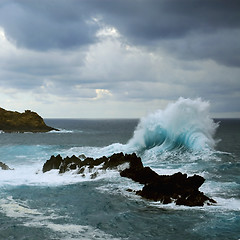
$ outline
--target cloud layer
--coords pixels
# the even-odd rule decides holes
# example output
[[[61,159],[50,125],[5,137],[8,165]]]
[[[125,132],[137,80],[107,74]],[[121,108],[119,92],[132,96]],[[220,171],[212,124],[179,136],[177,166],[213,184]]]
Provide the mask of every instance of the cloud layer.
[[[1,0],[0,5],[0,86],[2,107],[19,110],[29,108],[40,111],[46,117],[66,117],[66,111],[69,117],[139,117],[154,109],[164,107],[168,102],[176,100],[180,96],[193,98],[200,97],[210,101],[212,105],[212,110],[216,116],[240,117],[239,99],[240,95],[240,13],[240,2],[236,0],[216,0],[208,1],[196,0],[192,1],[186,0],[131,0],[80,0],[41,0]],[[60,111],[59,106],[60,101],[62,106]]]

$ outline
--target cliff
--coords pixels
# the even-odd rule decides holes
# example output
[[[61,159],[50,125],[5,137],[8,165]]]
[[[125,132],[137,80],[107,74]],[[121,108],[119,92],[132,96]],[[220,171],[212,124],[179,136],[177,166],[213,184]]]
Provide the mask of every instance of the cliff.
[[[53,130],[58,130],[51,127],[47,126],[41,116],[40,116],[35,112],[29,111],[31,110],[27,110],[23,113],[21,113],[14,111],[9,111],[2,108],[0,108],[0,130],[4,131],[5,132],[47,132]]]

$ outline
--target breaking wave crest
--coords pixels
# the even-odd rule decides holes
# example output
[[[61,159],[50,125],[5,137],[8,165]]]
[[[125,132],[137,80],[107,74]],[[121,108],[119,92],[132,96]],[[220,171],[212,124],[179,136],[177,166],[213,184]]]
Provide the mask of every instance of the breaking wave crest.
[[[200,97],[194,100],[188,99],[180,98],[174,103],[170,104],[163,110],[159,110],[141,119],[135,131],[133,136],[129,141],[126,147],[135,151],[143,151],[154,148],[161,152],[179,149],[198,151],[209,149],[213,149],[216,143],[214,137],[218,124],[211,119],[209,115],[209,103],[201,100]]]

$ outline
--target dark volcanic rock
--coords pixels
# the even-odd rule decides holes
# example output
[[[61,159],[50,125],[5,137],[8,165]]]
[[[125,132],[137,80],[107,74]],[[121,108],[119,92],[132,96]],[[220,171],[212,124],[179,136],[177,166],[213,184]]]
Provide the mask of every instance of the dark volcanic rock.
[[[124,170],[119,174],[123,177],[127,177],[135,181],[146,185],[141,189],[143,190],[137,191],[137,194],[147,199],[155,201],[160,201],[165,204],[170,203],[174,201],[177,205],[196,206],[203,206],[205,202],[215,203],[215,201],[209,198],[197,189],[204,183],[205,179],[198,175],[187,177],[187,174],[183,174],[179,172],[172,175],[159,175],[150,168],[148,167],[141,167],[135,168],[130,166],[130,168]]]
[[[67,157],[63,160],[60,155],[51,157],[43,166],[43,173],[52,169],[59,169],[59,173],[63,173],[70,170],[78,169],[77,174],[84,174],[85,168],[88,168],[91,172],[94,167],[98,166],[98,169],[106,170],[109,169],[121,169],[118,167],[128,162],[128,166],[126,165],[124,170],[119,170],[121,176],[129,178],[144,185],[144,187],[136,193],[146,199],[156,201],[160,201],[164,204],[174,202],[178,205],[195,206],[202,206],[206,203],[210,204],[215,202],[214,200],[209,198],[197,189],[204,183],[205,179],[198,175],[187,177],[187,174],[183,174],[179,172],[172,175],[159,175],[150,168],[148,167],[144,167],[140,158],[135,153],[131,154],[116,153],[109,157],[102,157],[94,160],[93,158],[83,158],[83,160],[73,155],[71,158]],[[96,171],[91,174],[91,178],[93,179],[97,177],[99,173]]]
[[[79,168],[79,171],[83,172],[82,167],[87,167],[91,168],[102,165],[100,169],[104,170],[109,169],[116,169],[121,165],[128,162],[130,167],[135,169],[142,168],[143,166],[141,160],[141,158],[137,157],[135,153],[131,154],[116,153],[109,157],[104,156],[100,158],[96,159],[90,158],[88,157],[83,160],[82,160],[74,155],[71,158],[67,157],[63,159],[60,155],[54,156],[50,156],[52,157],[48,160],[47,160],[43,167],[43,172],[49,171],[53,169],[59,169],[59,173],[63,173],[69,170]]]
[[[120,172],[120,174],[122,177],[126,177],[131,179],[142,184],[146,184],[150,182],[154,182],[158,180],[159,176],[159,175],[150,168],[149,167],[135,168],[130,165],[130,168],[124,170]]]
[[[42,168],[43,173],[49,171],[53,169],[59,169],[62,162],[63,161],[61,156],[59,155],[55,156],[57,157],[54,156],[50,156],[52,157],[48,160],[46,162],[43,166],[43,170]]]
[[[154,182],[150,182],[145,185],[142,190],[138,191],[137,194],[141,196],[150,200],[156,201],[160,201],[164,203],[169,203],[173,201],[178,205],[195,206],[203,206],[205,202],[210,201],[208,202],[214,203],[215,201],[209,198],[202,193],[198,190],[200,182],[202,183],[204,182],[204,178],[195,174],[193,177],[187,177],[187,175],[179,172],[175,174],[167,176],[159,176],[158,180]]]
[[[63,173],[71,169],[72,170],[77,168],[77,165],[79,168],[82,161],[74,155],[71,158],[67,157],[63,160],[61,160],[60,165],[58,168],[59,168],[59,173]]]
[[[2,108],[0,108],[0,130],[4,131],[5,132],[47,132],[53,130],[58,130],[51,127],[47,126],[42,118],[36,113],[29,110],[27,110],[23,113],[8,111]]]
[[[130,168],[135,168],[142,167],[142,165],[141,158],[137,157],[135,153],[131,154],[125,154],[125,156],[122,152],[120,153],[116,153],[109,157],[105,162],[103,166],[103,169],[112,169],[116,168],[120,165],[124,164],[125,163],[129,163]]]
[[[13,169],[9,168],[9,166],[8,166],[4,163],[0,162],[0,168],[2,168],[2,170],[11,170]]]
[[[195,191],[188,195],[184,194],[176,200],[176,205],[196,206],[203,206],[206,201],[208,204],[209,205],[213,203],[216,203],[216,201],[210,198],[209,198],[203,194],[203,193],[199,191]]]

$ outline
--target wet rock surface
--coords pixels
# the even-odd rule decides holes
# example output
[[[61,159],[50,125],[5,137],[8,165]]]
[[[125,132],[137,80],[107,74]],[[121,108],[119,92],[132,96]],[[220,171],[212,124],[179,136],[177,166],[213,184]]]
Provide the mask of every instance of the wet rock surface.
[[[0,162],[0,168],[3,170],[12,170],[9,166],[2,162]]]
[[[42,170],[44,173],[53,169],[58,169],[60,173],[65,173],[66,171],[75,170],[79,174],[83,174],[86,168],[91,169],[98,166],[100,170],[115,169],[120,172],[121,177],[126,177],[131,179],[134,181],[144,185],[143,189],[135,193],[146,199],[154,201],[159,201],[165,204],[173,202],[177,205],[194,206],[203,206],[205,203],[210,204],[216,203],[213,199],[209,198],[199,191],[199,187],[204,183],[205,179],[199,175],[189,176],[180,172],[170,175],[159,175],[149,167],[144,167],[140,158],[134,153],[130,154],[116,153],[109,157],[103,157],[96,159],[86,157],[83,155],[63,158],[59,155],[51,157],[44,165]],[[91,176],[91,178],[96,178],[99,172],[94,172]],[[118,167],[124,165],[126,165],[124,169]],[[130,192],[130,189],[126,190]]]

